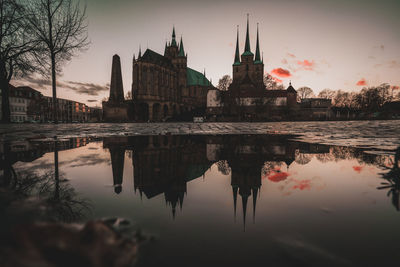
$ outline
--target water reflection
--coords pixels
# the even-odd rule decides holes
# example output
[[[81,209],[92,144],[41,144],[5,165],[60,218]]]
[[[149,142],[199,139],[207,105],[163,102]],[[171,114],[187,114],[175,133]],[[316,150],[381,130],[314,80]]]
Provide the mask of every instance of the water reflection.
[[[104,138],[103,146],[109,150],[112,166],[114,189],[117,194],[122,192],[125,152],[130,151],[133,167],[134,191],[150,200],[163,193],[166,203],[171,209],[172,215],[175,219],[177,207],[182,209],[187,189],[187,183],[195,179],[200,179],[209,169],[215,163],[222,174],[231,176],[232,197],[234,220],[236,219],[238,197],[241,204],[243,225],[245,227],[249,199],[252,203],[252,218],[254,223],[256,216],[256,205],[263,177],[272,182],[278,182],[286,180],[289,175],[288,170],[293,162],[302,165],[307,165],[313,157],[322,162],[356,159],[361,164],[372,164],[382,169],[392,166],[400,160],[392,156],[371,154],[355,148],[314,144],[293,141],[293,136],[271,135],[230,135],[228,136],[164,136],[118,137]],[[398,168],[394,168],[383,176],[392,184],[382,188],[389,188],[394,201],[398,201]],[[294,180],[293,189],[309,189],[311,180]],[[361,172],[362,166],[353,166],[354,171]],[[397,174],[396,179],[386,177],[392,177]]]
[[[243,225],[245,227],[249,205],[252,210],[252,219],[255,223],[257,201],[264,178],[267,182],[278,183],[288,179],[290,166],[293,162],[306,166],[314,157],[319,161],[325,163],[343,160],[356,159],[360,165],[365,164],[374,165],[385,171],[381,176],[386,181],[377,189],[388,189],[388,196],[392,198],[393,205],[399,211],[399,193],[400,189],[399,174],[399,148],[395,156],[367,153],[360,149],[349,147],[314,144],[294,141],[294,136],[286,135],[241,135],[207,136],[165,136],[108,137],[103,139],[103,148],[109,151],[110,156],[114,192],[119,195],[123,189],[125,155],[127,151],[133,166],[133,191],[148,199],[164,194],[165,203],[170,207],[173,219],[176,215],[177,208],[182,209],[187,190],[187,183],[193,180],[202,178],[214,163],[223,175],[230,175],[232,191],[233,218],[236,222],[238,201],[241,205]],[[64,182],[60,184],[58,160],[59,152],[84,146],[94,140],[87,138],[71,138],[58,140],[8,142],[2,143],[1,158],[1,186],[8,187],[18,182],[18,176],[13,166],[17,161],[32,162],[49,152],[54,152],[54,166],[52,174],[52,185],[45,188],[53,188],[53,200],[59,202],[63,198],[72,201],[73,197],[67,195],[68,190],[62,190]],[[293,181],[292,189],[309,190],[311,181],[307,179]],[[74,163],[76,166],[97,164],[100,159],[86,158]],[[353,166],[354,172],[362,172],[362,166]],[[90,157],[96,157],[96,152]],[[50,166],[40,166],[44,169]]]

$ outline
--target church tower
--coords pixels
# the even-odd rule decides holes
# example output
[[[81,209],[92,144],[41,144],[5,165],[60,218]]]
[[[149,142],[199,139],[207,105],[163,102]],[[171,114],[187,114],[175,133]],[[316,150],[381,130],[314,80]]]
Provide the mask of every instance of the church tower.
[[[263,82],[263,77],[264,65],[260,55],[259,33],[258,24],[257,25],[257,32],[256,49],[255,56],[251,50],[249,31],[249,15],[247,15],[247,21],[246,36],[244,52],[239,56],[239,30],[237,30],[237,37],[236,46],[235,57],[233,65],[233,84],[239,85],[244,81],[247,83],[251,83],[255,88],[260,89],[265,89],[265,86]]]

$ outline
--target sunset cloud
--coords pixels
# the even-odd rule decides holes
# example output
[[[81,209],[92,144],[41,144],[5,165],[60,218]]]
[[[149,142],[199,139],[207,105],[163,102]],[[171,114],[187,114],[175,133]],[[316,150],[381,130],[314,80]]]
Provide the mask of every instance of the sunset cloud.
[[[359,86],[366,86],[367,84],[366,80],[363,78],[357,82],[356,85]]]
[[[291,77],[291,75],[290,71],[282,68],[276,68],[271,71],[271,74],[275,75],[279,77],[284,78]]]
[[[296,57],[295,55],[291,53],[287,53],[288,56],[293,58],[297,58]]]
[[[305,70],[314,70],[315,65],[315,61],[314,60],[310,61],[306,59],[302,61],[297,61],[297,64],[303,68]]]

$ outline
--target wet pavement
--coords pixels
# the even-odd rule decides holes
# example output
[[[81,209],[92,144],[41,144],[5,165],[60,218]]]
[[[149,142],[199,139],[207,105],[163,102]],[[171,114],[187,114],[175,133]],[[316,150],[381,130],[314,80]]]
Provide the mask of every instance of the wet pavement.
[[[125,222],[131,230],[150,238],[138,246],[136,266],[242,266],[261,265],[284,266],[385,266],[397,263],[400,234],[400,168],[399,127],[396,121],[353,122],[239,123],[109,124],[31,125],[13,125],[1,128],[0,217],[0,240],[16,229],[36,223],[68,223],[81,224],[97,220]],[[0,258],[5,255],[31,256],[30,249],[41,263],[49,262],[48,250],[38,250],[33,239],[27,249],[11,246],[17,242],[8,243],[0,242]],[[112,249],[113,261],[126,259],[126,249],[118,250],[119,238],[111,248],[96,246],[106,255],[108,249]],[[53,234],[55,240],[48,240],[47,244],[59,244],[68,240]],[[102,229],[92,247],[103,240],[101,236],[114,235]],[[29,231],[21,231],[22,240],[29,240]],[[86,255],[87,246],[73,252],[81,255]],[[67,258],[69,252],[64,251],[61,258]],[[78,247],[67,243],[65,247]],[[91,253],[89,259],[97,259]],[[128,236],[138,237],[131,232]]]

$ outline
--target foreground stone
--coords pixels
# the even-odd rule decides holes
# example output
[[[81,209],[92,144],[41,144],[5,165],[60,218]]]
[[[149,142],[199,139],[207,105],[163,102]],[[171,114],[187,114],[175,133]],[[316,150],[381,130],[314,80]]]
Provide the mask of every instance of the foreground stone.
[[[101,221],[91,221],[82,226],[69,224],[49,223],[22,225],[15,228],[10,233],[8,243],[6,248],[2,248],[2,255],[1,266],[21,266],[25,267],[36,266],[96,266],[105,267],[113,266],[120,267],[133,265],[137,256],[137,242],[122,236],[106,223]]]

